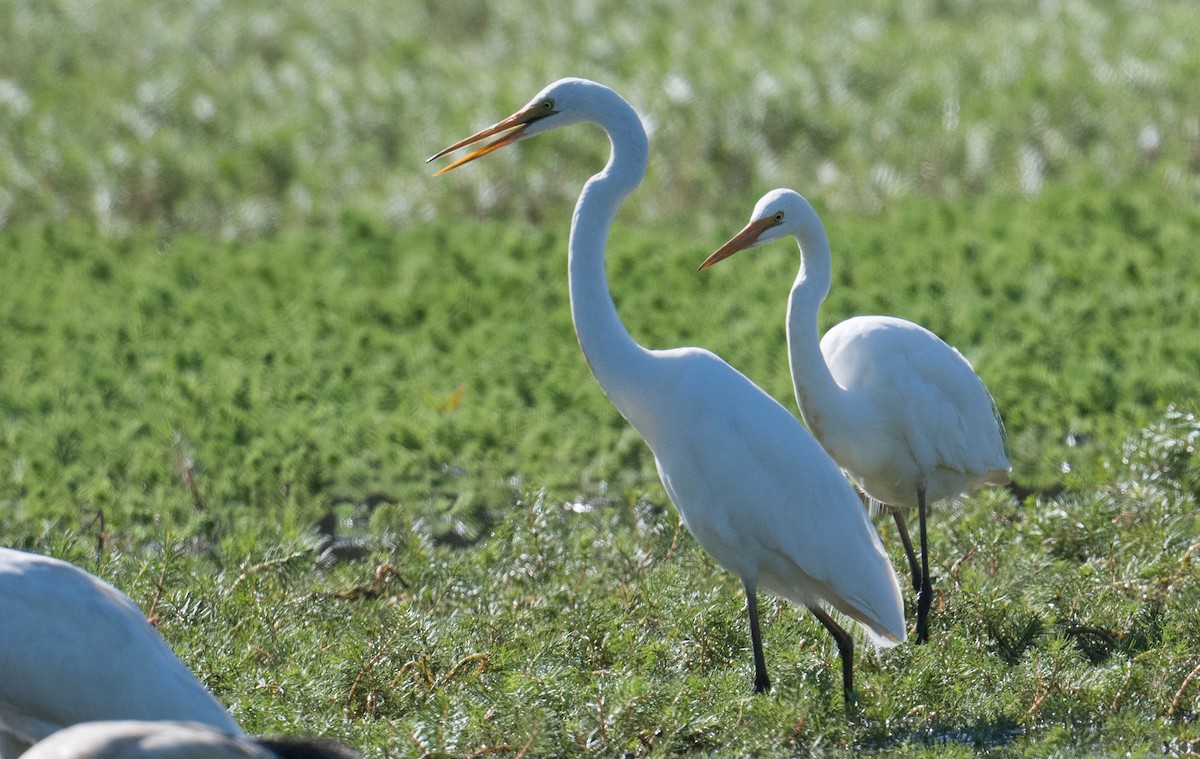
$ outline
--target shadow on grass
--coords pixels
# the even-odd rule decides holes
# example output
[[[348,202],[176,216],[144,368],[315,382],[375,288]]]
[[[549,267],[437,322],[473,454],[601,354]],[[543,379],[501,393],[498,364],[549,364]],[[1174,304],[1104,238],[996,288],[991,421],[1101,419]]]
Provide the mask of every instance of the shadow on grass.
[[[1024,736],[1026,729],[1004,718],[993,721],[982,721],[969,726],[954,726],[933,724],[922,730],[887,731],[884,726],[871,730],[861,746],[872,751],[885,751],[903,746],[916,744],[930,747],[947,746],[953,744],[968,746],[976,750],[1001,748]]]

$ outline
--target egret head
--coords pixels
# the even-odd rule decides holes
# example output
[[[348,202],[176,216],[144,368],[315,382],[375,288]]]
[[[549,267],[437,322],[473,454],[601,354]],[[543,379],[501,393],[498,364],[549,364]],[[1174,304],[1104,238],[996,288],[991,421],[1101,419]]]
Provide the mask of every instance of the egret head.
[[[819,224],[814,209],[803,196],[791,189],[775,189],[763,196],[756,205],[749,222],[743,229],[706,259],[699,268],[704,269],[740,251],[790,236],[800,236],[814,220]]]
[[[587,80],[575,78],[563,78],[547,86],[526,105],[510,116],[501,121],[447,147],[427,160],[432,161],[454,151],[496,135],[501,137],[477,149],[438,171],[435,175],[439,175],[498,149],[535,135],[587,119],[591,116],[590,107],[601,93],[612,93],[607,87]]]

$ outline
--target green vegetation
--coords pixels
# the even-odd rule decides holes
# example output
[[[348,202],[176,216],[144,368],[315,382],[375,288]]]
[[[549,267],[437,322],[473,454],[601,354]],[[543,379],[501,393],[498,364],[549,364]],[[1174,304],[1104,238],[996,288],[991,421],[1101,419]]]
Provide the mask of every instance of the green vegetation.
[[[1200,751],[1200,465],[1197,461],[1200,289],[1192,254],[1200,232],[1200,18],[1188,2],[866,3],[847,16],[842,3],[642,4],[296,2],[275,9],[248,2],[13,2],[0,8],[0,543],[64,556],[114,582],[157,616],[162,633],[250,730],[340,735],[375,757],[672,753],[963,756],[1189,755]],[[828,325],[857,313],[893,313],[928,325],[971,358],[1005,413],[1017,480],[1033,493],[988,492],[935,510],[931,536],[938,580],[931,645],[860,653],[858,713],[843,713],[833,644],[807,614],[771,600],[762,609],[775,692],[755,699],[741,591],[679,527],[644,445],[600,393],[576,347],[566,303],[565,246],[571,202],[608,147],[594,129],[563,130],[434,180],[423,157],[511,111],[559,75],[595,77],[625,93],[652,126],[651,174],[620,215],[610,248],[611,286],[630,331],[647,346],[705,345],[792,406],[782,315],[798,253],[780,244],[706,273],[694,267],[744,221],[761,192],[783,184],[804,192],[822,213],[834,248],[835,284],[822,315]],[[322,567],[315,523],[329,513],[365,555]],[[902,568],[890,523],[879,528]]]

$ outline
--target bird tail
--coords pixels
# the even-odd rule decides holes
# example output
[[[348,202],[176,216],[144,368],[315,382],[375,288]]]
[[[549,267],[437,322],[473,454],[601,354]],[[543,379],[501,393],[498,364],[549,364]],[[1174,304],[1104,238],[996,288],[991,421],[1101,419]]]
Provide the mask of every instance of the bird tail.
[[[866,613],[859,609],[845,608],[840,604],[836,605],[838,610],[859,622],[873,645],[878,648],[890,648],[905,642],[907,638],[907,631],[903,611],[902,598],[894,609],[889,605],[882,609],[873,609]]]
[[[878,648],[891,648],[905,642],[907,638],[907,633],[905,625],[901,624],[898,628],[875,628],[864,624],[863,628],[867,633],[873,645]]]
[[[895,647],[905,642],[907,638],[907,632],[903,624],[898,627],[885,627],[879,624],[865,620],[859,616],[849,615],[860,623],[862,629],[873,646],[880,649]]]
[[[889,506],[871,496],[867,495],[866,497],[868,501],[868,513],[872,519],[876,518],[883,514],[887,513]]]
[[[850,590],[832,596],[831,603],[839,611],[860,623],[871,641],[877,648],[889,648],[904,642],[907,638],[907,628],[904,613],[904,602],[898,578],[881,545],[878,550],[879,565],[874,572],[864,573],[864,576],[876,578],[875,583],[861,584]]]

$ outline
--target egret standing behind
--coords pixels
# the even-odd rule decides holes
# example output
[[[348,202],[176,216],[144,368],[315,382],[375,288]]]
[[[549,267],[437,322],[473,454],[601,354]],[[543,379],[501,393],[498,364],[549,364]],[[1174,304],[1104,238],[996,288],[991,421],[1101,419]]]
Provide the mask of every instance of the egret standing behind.
[[[790,367],[797,401],[807,426],[839,465],[845,468],[871,498],[890,506],[904,544],[917,594],[916,642],[927,640],[927,617],[933,596],[928,563],[926,512],[929,503],[971,491],[985,484],[1002,485],[1009,481],[1010,466],[1002,423],[990,394],[966,358],[927,329],[909,321],[885,316],[858,316],[839,323],[818,339],[817,314],[831,286],[831,251],[822,223],[809,202],[793,190],[777,189],[758,201],[748,225],[701,264],[701,270],[739,251],[790,236],[797,239],[803,258],[788,301],[787,334]],[[918,509],[921,563],[918,567],[899,506]]]

